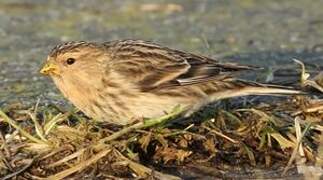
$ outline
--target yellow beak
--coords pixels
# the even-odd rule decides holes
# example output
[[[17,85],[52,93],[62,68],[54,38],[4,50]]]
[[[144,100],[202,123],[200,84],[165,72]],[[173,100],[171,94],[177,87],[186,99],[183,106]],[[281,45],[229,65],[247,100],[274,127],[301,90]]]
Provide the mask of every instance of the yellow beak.
[[[50,75],[54,74],[55,75],[59,75],[59,70],[57,65],[51,62],[46,62],[46,64],[44,65],[40,71],[40,73],[46,75]]]

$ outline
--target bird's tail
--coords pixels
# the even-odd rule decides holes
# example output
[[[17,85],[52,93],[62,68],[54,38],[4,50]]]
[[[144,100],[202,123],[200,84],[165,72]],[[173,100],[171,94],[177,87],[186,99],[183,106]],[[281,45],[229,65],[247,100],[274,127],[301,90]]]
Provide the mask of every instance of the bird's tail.
[[[213,95],[214,99],[222,99],[235,97],[253,95],[267,95],[275,96],[296,95],[303,95],[308,94],[300,90],[292,89],[294,88],[284,86],[268,84],[263,84],[252,82],[245,81],[241,80],[237,80],[233,83],[237,85],[238,89],[234,88],[235,89],[228,89],[224,91],[218,92]]]
[[[208,101],[203,102],[199,104],[199,103],[196,104],[187,111],[184,116],[186,117],[190,115],[202,106],[208,103],[223,99],[231,98],[236,97],[254,95],[267,95],[274,96],[297,95],[303,95],[308,94],[300,90],[292,89],[294,88],[284,86],[268,84],[263,84],[241,80],[231,79],[227,79],[226,83],[222,80],[219,84],[215,84],[214,87],[216,87],[214,91],[209,91],[208,97]],[[219,85],[220,84],[224,86],[220,87]]]

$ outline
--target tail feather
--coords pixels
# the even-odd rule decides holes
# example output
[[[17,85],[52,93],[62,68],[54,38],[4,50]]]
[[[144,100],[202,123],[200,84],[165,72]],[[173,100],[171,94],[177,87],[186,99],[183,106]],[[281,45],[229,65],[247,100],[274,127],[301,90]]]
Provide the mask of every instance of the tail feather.
[[[211,93],[207,94],[209,95],[207,101],[205,101],[198,103],[193,106],[186,112],[184,116],[186,117],[190,115],[194,112],[198,110],[201,106],[208,104],[208,103],[223,99],[231,98],[236,97],[254,95],[267,95],[274,96],[295,95],[302,95],[306,94],[306,93],[300,90],[293,89],[290,87],[281,86],[277,85],[266,84],[262,84],[254,82],[243,81],[237,80],[229,81],[233,79],[229,79],[227,80],[231,83],[226,84],[225,88],[222,88],[220,91],[217,87],[216,90]]]
[[[220,92],[218,92],[212,95],[214,98],[214,100],[216,100],[228,98],[243,96],[256,95],[268,95],[275,96],[294,95],[303,95],[307,93],[302,92],[304,91],[285,89],[278,88],[264,87],[244,87],[246,88],[241,88],[239,91],[235,90],[228,90]]]
[[[269,84],[263,84],[259,83],[240,80],[238,80],[234,82],[235,85],[236,83],[239,88],[238,92],[236,88],[232,89],[224,90],[226,91],[217,92],[211,96],[215,98],[212,99],[215,100],[242,96],[255,95],[268,95],[275,96],[296,95],[303,95],[308,94],[300,90],[293,89],[292,87],[288,87],[284,86]]]

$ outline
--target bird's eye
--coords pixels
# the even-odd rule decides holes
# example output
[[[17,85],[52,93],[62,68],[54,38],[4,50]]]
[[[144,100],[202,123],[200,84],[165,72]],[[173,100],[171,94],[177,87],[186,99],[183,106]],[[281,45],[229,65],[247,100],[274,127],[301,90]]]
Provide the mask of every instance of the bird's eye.
[[[75,60],[74,58],[68,58],[66,61],[67,64],[70,65],[74,64]]]

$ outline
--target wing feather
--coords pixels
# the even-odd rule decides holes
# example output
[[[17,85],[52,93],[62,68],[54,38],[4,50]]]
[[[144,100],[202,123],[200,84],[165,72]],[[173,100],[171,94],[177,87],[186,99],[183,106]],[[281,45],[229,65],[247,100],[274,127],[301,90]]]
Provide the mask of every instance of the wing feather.
[[[108,48],[112,58],[110,63],[109,70],[112,70],[130,79],[134,83],[139,86],[140,89],[147,91],[158,88],[177,86],[189,85],[211,81],[222,80],[226,78],[230,78],[235,72],[256,68],[254,67],[238,65],[231,63],[222,63],[210,58],[167,48],[154,43],[137,40],[125,40],[121,41],[116,41],[103,44]]]

